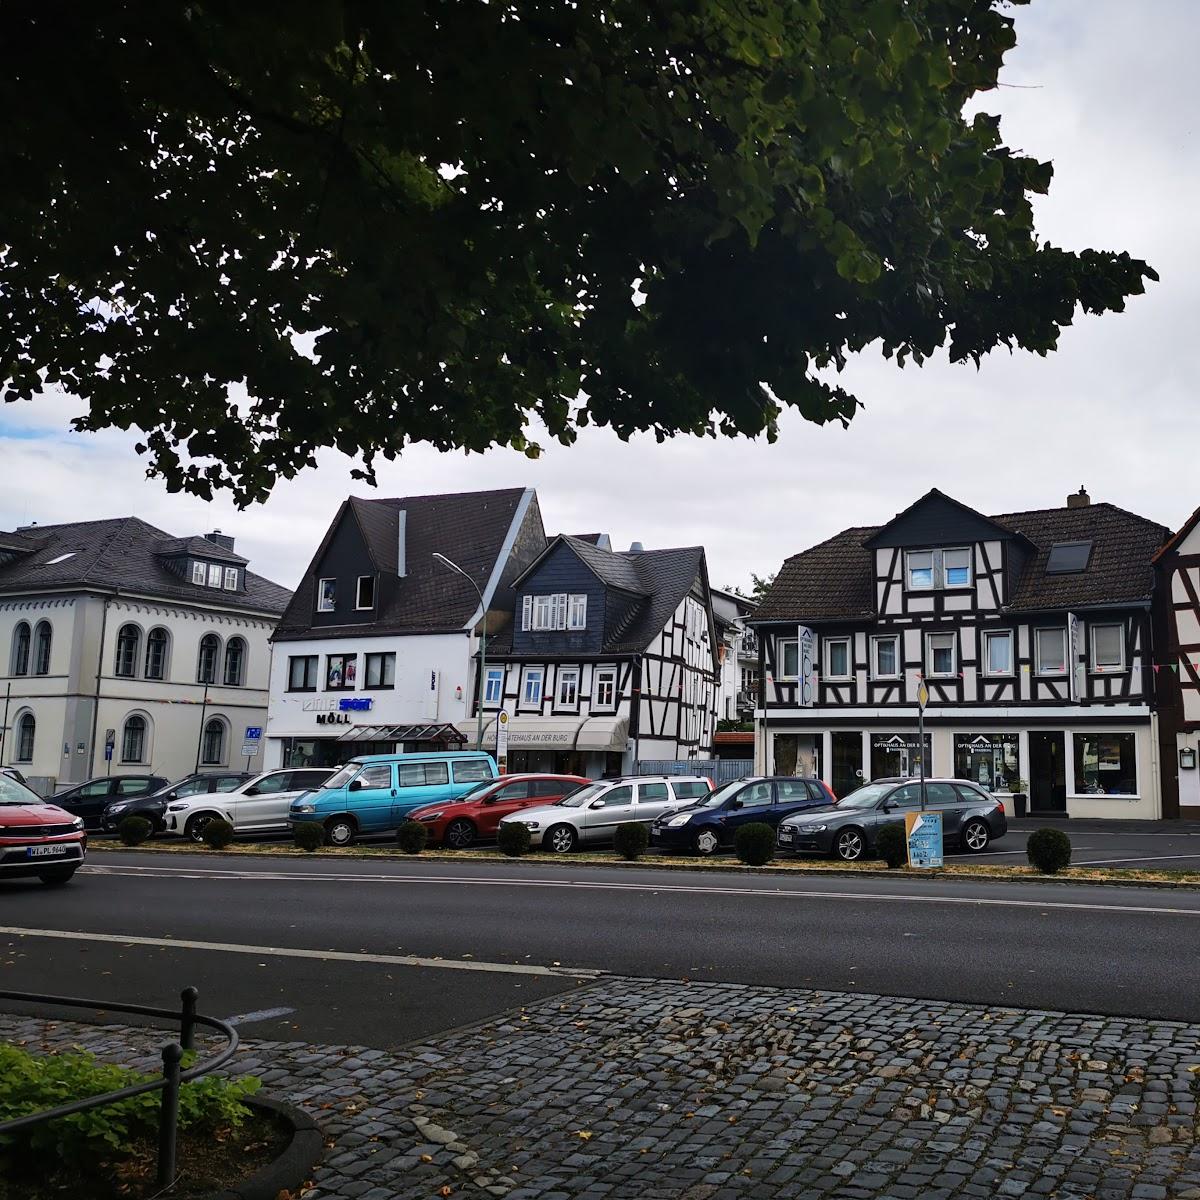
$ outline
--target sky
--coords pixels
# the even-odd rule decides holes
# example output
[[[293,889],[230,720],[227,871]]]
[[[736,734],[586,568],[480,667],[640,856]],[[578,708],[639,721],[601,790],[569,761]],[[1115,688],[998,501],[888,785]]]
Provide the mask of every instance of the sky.
[[[254,571],[294,587],[341,500],[349,494],[391,496],[518,486],[536,487],[548,533],[608,531],[617,550],[639,540],[648,548],[702,544],[714,585],[746,587],[753,573],[770,574],[787,557],[851,525],[881,524],[933,486],[988,514],[1056,506],[1078,488],[1176,529],[1200,503],[1200,427],[1193,392],[1200,382],[1200,225],[1195,216],[1200,179],[1194,124],[1200,109],[1200,74],[1193,68],[1200,13],[1197,0],[1038,0],[1014,11],[1019,45],[1007,58],[1001,86],[978,106],[1001,115],[1005,143],[1056,166],[1050,194],[1036,200],[1041,237],[1064,248],[1125,250],[1151,263],[1162,277],[1123,314],[1078,318],[1049,358],[997,351],[978,369],[940,359],[901,371],[870,350],[849,363],[842,380],[865,404],[848,428],[819,428],[787,413],[777,441],[679,438],[659,445],[649,436],[623,443],[608,431],[589,429],[569,449],[550,442],[540,461],[503,449],[472,457],[410,447],[395,464],[381,463],[377,490],[350,478],[351,460],[331,451],[295,480],[279,483],[266,504],[239,512],[229,500],[206,501],[167,493],[133,452],[134,433],[73,434],[68,428],[81,403],[58,395],[0,409],[0,529],[133,513],[179,537],[218,528],[233,536]]]

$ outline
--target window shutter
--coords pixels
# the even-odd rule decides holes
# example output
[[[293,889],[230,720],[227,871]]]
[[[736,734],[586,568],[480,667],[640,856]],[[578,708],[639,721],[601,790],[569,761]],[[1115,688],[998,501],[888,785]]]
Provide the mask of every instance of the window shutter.
[[[526,631],[530,629],[531,623],[533,600],[532,596],[528,595],[523,597],[522,608],[522,629]]]

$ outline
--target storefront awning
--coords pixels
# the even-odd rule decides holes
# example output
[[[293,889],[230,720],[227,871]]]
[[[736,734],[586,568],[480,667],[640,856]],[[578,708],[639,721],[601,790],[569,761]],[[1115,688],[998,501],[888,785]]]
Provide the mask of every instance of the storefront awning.
[[[579,718],[542,718],[511,716],[508,727],[508,743],[510,749],[530,749],[537,748],[588,751],[625,751],[628,741],[628,717],[598,716]],[[484,746],[494,750],[496,741],[495,720],[493,716],[484,730]]]
[[[426,724],[352,726],[338,738],[337,742],[378,741],[411,742],[435,742],[445,745],[464,745],[468,739],[453,725],[446,723]]]

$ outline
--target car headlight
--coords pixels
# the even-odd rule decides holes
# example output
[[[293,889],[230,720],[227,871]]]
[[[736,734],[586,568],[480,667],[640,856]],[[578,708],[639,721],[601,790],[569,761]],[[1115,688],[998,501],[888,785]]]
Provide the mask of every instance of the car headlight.
[[[291,812],[305,814],[311,814],[316,812],[316,808],[315,804],[309,803],[300,803],[291,805]]]
[[[75,830],[81,830],[85,828],[85,823],[82,818],[77,817],[73,820],[72,825]]]
[[[420,815],[416,819],[420,821],[433,821],[441,818],[444,814],[440,811],[433,812]]]
[[[667,823],[667,827],[680,827],[687,824],[690,820],[691,814],[681,814],[672,817]]]
[[[826,831],[829,826],[822,824],[818,825],[809,825],[800,827],[796,827],[796,832],[804,834],[812,834]]]
[[[168,806],[168,811],[175,812],[183,811],[187,810],[189,806],[187,802],[180,802],[178,803],[173,803]]]
[[[522,822],[529,830],[539,830],[540,824],[537,820],[531,821],[527,820],[527,821]]]
[[[129,802],[123,802],[110,805],[107,810],[111,814],[118,814],[124,812],[129,806]]]

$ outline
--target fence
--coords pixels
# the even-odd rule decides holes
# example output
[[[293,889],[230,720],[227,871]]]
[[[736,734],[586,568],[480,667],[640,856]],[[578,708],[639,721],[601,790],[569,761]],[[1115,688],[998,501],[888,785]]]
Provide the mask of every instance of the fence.
[[[635,764],[635,773],[641,775],[671,775],[700,774],[709,777],[716,786],[735,780],[754,773],[754,760],[707,759],[703,760],[641,760]]]
[[[119,1090],[90,1097],[0,1123],[0,1134],[5,1134],[156,1090],[163,1090],[159,1119],[157,1184],[162,1189],[170,1188],[175,1178],[180,1084],[210,1073],[229,1061],[238,1048],[239,1040],[236,1030],[225,1021],[196,1013],[197,989],[188,986],[181,993],[181,1007],[179,1011],[105,1001],[0,990],[0,999],[58,1006],[131,1013],[180,1022],[180,1040],[162,1046],[163,1077]],[[198,1024],[217,1030],[227,1038],[227,1046],[210,1060],[198,1062],[186,1069],[181,1068],[183,1056],[194,1048],[194,1027]]]

